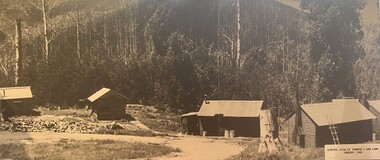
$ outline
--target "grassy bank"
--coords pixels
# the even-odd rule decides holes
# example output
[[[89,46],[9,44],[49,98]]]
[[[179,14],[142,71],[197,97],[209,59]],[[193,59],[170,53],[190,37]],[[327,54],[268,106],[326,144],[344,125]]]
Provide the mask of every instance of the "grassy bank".
[[[126,159],[147,158],[158,157],[166,155],[172,152],[179,152],[179,149],[175,149],[170,147],[154,144],[148,144],[136,142],[123,142],[108,140],[91,140],[87,141],[61,140],[61,141],[54,143],[21,144],[20,143],[0,144],[0,159],[6,158],[17,159],[42,159],[46,160],[69,159],[97,160],[107,159]]]
[[[168,112],[161,112],[156,109],[152,106],[146,106],[138,105],[140,106],[127,107],[127,113],[129,114],[151,129],[155,131],[172,133],[176,133],[180,132],[180,126],[179,122],[180,118],[178,114],[176,114]]]
[[[260,153],[258,152],[260,140],[259,139],[255,139],[251,141],[252,142],[241,144],[246,148],[239,154],[228,158],[228,160],[244,160],[248,159],[259,160],[268,160],[266,159],[275,160],[302,160],[306,159],[319,160],[323,160],[324,158],[324,149],[322,148],[300,148],[296,146],[284,144],[284,148],[283,150],[272,153]]]

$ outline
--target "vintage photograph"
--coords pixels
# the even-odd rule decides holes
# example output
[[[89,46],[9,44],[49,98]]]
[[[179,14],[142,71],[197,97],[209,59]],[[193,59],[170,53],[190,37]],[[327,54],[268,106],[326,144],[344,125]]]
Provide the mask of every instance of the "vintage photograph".
[[[380,0],[0,0],[0,159],[19,160],[110,160],[133,159],[171,160],[267,160],[380,159]]]

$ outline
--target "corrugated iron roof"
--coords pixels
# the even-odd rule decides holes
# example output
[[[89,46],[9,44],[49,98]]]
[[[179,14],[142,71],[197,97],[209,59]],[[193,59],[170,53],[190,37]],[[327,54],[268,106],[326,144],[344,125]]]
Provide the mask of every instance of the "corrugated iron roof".
[[[93,102],[104,96],[108,93],[112,92],[117,95],[121,97],[126,98],[126,97],[108,88],[103,88],[98,91],[94,93],[94,94],[87,98],[90,102]]]
[[[7,100],[20,99],[33,98],[32,92],[31,91],[31,87],[29,86],[23,86],[21,87],[12,87],[0,88],[0,100]]]
[[[199,115],[198,114],[198,112],[191,112],[189,113],[183,114],[179,117],[193,116]]]
[[[248,101],[228,100],[208,100],[207,103],[203,102],[203,103],[200,110],[198,114],[198,116],[214,116],[217,114],[223,114],[224,117],[258,117],[260,111],[262,107],[263,101]]]
[[[372,100],[368,101],[369,105],[379,113],[380,113],[380,100]]]
[[[329,124],[329,122],[328,118],[335,124],[336,124],[359,121],[364,120],[375,119],[376,117],[370,112],[361,104],[359,102],[356,98],[356,100],[348,99],[350,100],[342,100],[325,103],[321,103],[302,105],[301,107],[310,118],[319,126],[325,126]]]

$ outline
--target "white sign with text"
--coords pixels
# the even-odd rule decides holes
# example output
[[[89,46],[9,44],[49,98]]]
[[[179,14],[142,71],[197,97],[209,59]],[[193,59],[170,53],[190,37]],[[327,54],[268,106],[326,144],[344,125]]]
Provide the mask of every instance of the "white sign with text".
[[[357,160],[364,159],[380,159],[380,144],[342,144],[340,145],[325,145],[325,159],[328,160],[353,159]]]

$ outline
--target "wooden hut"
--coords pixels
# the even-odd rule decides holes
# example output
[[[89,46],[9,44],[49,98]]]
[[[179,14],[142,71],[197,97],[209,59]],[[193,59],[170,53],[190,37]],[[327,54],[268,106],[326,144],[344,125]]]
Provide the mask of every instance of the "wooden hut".
[[[200,133],[211,136],[223,136],[226,130],[230,132],[235,136],[254,137],[260,137],[260,126],[259,113],[262,107],[263,101],[255,101],[221,100],[208,100],[204,101],[198,113]]]
[[[10,116],[17,115],[30,115],[35,113],[32,109],[31,107],[26,107],[30,102],[27,100],[33,98],[33,97],[30,86],[24,86],[20,87],[12,87],[0,88],[0,111],[4,117],[2,117],[6,119]]]
[[[370,112],[376,116],[376,119],[372,121],[372,126],[373,132],[372,130],[373,136],[373,140],[379,140],[380,138],[380,100],[370,100],[368,101],[369,105],[369,108],[368,108]]]
[[[180,116],[181,120],[181,123],[182,133],[188,135],[200,135],[199,125],[199,121],[198,116],[197,117],[198,112],[189,112],[191,113],[184,114]]]
[[[333,100],[333,102],[302,105],[299,110],[299,114],[294,114],[288,121],[289,124],[288,129],[288,142],[304,147],[324,147],[325,144],[334,144],[330,128],[330,126],[336,126],[337,135],[341,144],[351,144],[367,142],[372,140],[372,119],[376,118],[373,114],[366,109],[357,99],[343,99],[341,100]]]
[[[126,101],[126,97],[108,88],[103,88],[98,91],[86,99],[91,102],[90,103],[90,108],[92,108],[92,115],[95,120],[116,120],[126,118],[125,107]]]

